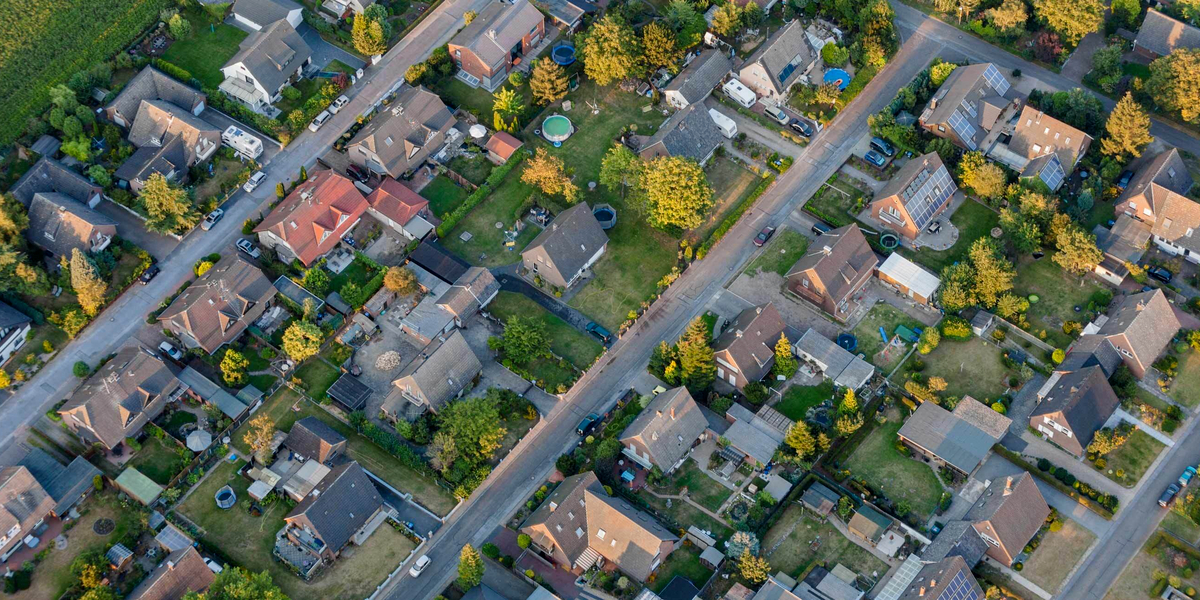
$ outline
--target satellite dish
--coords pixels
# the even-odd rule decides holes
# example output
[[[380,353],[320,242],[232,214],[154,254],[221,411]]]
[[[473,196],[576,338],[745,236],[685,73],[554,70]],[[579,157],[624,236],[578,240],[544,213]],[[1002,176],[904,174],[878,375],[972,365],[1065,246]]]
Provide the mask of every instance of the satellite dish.
[[[469,133],[472,138],[478,139],[482,139],[487,133],[487,129],[483,126],[479,124],[474,124],[469,129]]]

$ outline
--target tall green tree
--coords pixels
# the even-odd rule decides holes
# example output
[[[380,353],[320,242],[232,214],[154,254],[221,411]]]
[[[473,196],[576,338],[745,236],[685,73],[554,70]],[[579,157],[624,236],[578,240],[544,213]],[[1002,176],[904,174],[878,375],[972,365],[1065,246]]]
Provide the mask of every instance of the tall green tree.
[[[565,70],[560,66],[553,62],[550,58],[544,57],[536,63],[532,70],[530,81],[530,89],[535,102],[540,105],[546,105],[557,101],[565,97],[568,91],[568,80]]]
[[[1149,116],[1133,98],[1131,93],[1126,92],[1110,114],[1105,127],[1106,136],[1100,140],[1102,153],[1122,161],[1132,157],[1139,157],[1143,149],[1154,140],[1149,131],[1151,122]]]
[[[493,93],[493,111],[505,119],[512,119],[514,123],[514,131],[518,126],[518,117],[525,108],[520,98],[512,88],[504,87]]]
[[[1072,225],[1060,233],[1056,241],[1058,250],[1053,257],[1054,262],[1068,272],[1078,275],[1083,275],[1093,270],[1103,259],[1103,252],[1099,250],[1094,236],[1076,225]]]
[[[1024,0],[1004,0],[1000,5],[988,10],[987,15],[994,26],[1002,32],[1009,35],[1018,34],[1024,31],[1028,18],[1028,9]]]
[[[91,259],[78,248],[73,248],[70,263],[71,286],[78,298],[80,304],[88,315],[93,316],[98,312],[105,302],[108,289],[108,284],[100,274],[98,269]]]
[[[1110,6],[1111,16],[1114,25],[1120,28],[1124,28],[1130,30],[1137,30],[1140,23],[1139,19],[1142,8],[1139,0],[1112,0]]]
[[[656,21],[654,21],[644,27],[641,32],[642,36],[643,58],[648,68],[653,69],[665,67],[672,73],[677,73],[679,69],[679,61],[684,53],[677,45],[676,36],[665,26]]]
[[[708,389],[714,381],[716,372],[714,353],[711,344],[711,333],[707,325],[701,318],[697,317],[689,325],[680,339],[678,345],[678,351],[682,383],[691,391],[698,392]]]
[[[641,174],[645,166],[644,161],[623,144],[615,143],[605,155],[602,160],[599,175],[599,182],[611,192],[619,191],[624,198],[627,189],[640,189]]]
[[[806,423],[801,420],[796,420],[789,430],[785,438],[784,442],[795,451],[799,457],[804,458],[813,454],[816,449],[816,442]]]
[[[512,315],[506,322],[502,336],[504,356],[514,363],[524,365],[536,359],[545,357],[550,352],[550,341],[542,322],[529,318]]]
[[[605,86],[612,82],[640,75],[642,71],[640,42],[631,28],[617,12],[609,12],[597,21],[582,35],[583,39],[579,47],[579,52],[584,65],[584,73],[599,85]]]
[[[319,352],[321,343],[324,338],[323,333],[317,325],[308,321],[301,320],[292,322],[285,332],[282,338],[283,349],[291,359],[297,362],[301,362]]]
[[[189,592],[183,596],[183,600],[290,600],[275,583],[266,570],[258,573],[252,573],[240,567],[226,565],[221,573],[217,574],[206,592]]]
[[[502,425],[505,416],[500,414],[497,396],[490,390],[486,396],[458,400],[447,404],[438,412],[439,431],[447,434],[454,439],[454,446],[459,454],[475,463],[480,463],[491,459],[500,446],[507,431]]]
[[[1103,26],[1105,5],[1101,0],[1032,0],[1035,15],[1051,29],[1060,34],[1065,41],[1072,45],[1077,44],[1084,35],[1098,30]]]
[[[779,340],[777,340],[774,350],[775,360],[773,371],[776,375],[788,378],[792,377],[798,369],[798,363],[796,358],[792,351],[791,344],[786,335],[781,333]]]
[[[741,7],[735,2],[730,1],[718,7],[713,17],[712,26],[713,30],[723,36],[729,36],[736,32],[741,26]]]
[[[1200,122],[1200,50],[1190,49],[1177,49],[1170,54],[1154,60],[1150,65],[1150,76],[1145,85],[1146,91],[1160,106],[1169,110],[1178,111],[1184,120],[1192,123]]]
[[[356,50],[365,55],[369,56],[380,55],[387,51],[387,44],[391,34],[391,27],[387,20],[387,10],[381,5],[373,4],[362,13],[353,17],[351,38]],[[372,10],[376,5],[378,9]]]
[[[200,215],[189,198],[187,192],[171,184],[159,172],[149,176],[139,196],[139,202],[145,209],[148,215],[145,225],[148,230],[158,233],[183,233],[195,226],[200,221]]]
[[[477,586],[482,582],[485,566],[481,555],[478,550],[468,544],[464,545],[460,553],[460,560],[458,566],[458,584],[461,589],[465,590],[469,590]]]
[[[988,308],[994,307],[1000,295],[1012,289],[1016,273],[1012,263],[1005,259],[994,242],[988,238],[978,238],[971,246],[968,252],[968,259],[975,272],[974,294],[979,303]]]
[[[225,353],[220,364],[220,368],[224,382],[230,386],[239,386],[244,384],[247,379],[246,369],[250,366],[249,360],[241,353],[230,348]]]
[[[661,156],[648,163],[642,174],[641,182],[648,211],[648,220],[652,226],[660,228],[677,228],[687,230],[700,226],[708,210],[714,205],[713,191],[700,165],[693,160],[680,156]]]

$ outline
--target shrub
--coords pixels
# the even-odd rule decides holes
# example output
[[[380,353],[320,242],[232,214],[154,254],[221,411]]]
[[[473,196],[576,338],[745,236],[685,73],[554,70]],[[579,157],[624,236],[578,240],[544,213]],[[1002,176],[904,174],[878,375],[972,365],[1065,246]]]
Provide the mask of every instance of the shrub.
[[[944,319],[941,327],[943,336],[952,340],[962,340],[969,339],[973,334],[969,324],[966,320],[959,317],[949,316]]]
[[[518,535],[517,539],[517,543],[520,548],[525,549],[529,547],[531,543],[531,539],[529,535],[523,533]]]
[[[486,556],[495,560],[499,558],[500,554],[499,548],[495,545],[489,542],[483,544],[480,548],[481,552]]]
[[[73,366],[73,375],[78,378],[85,378],[90,375],[91,370],[88,364],[83,361],[76,361]]]

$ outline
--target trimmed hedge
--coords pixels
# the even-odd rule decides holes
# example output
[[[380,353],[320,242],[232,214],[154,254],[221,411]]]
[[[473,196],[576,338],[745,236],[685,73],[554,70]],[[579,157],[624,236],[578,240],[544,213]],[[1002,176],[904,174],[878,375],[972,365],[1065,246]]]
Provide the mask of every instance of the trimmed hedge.
[[[993,446],[993,450],[1011,462],[1023,468],[1030,473],[1048,483],[1062,493],[1076,500],[1084,506],[1107,520],[1112,520],[1115,511],[1119,506],[1119,501],[1116,497],[1096,491],[1097,497],[1086,496],[1076,489],[1057,478],[1052,472],[1045,471],[1027,461],[1018,453],[1011,451],[998,443]],[[1112,510],[1101,503],[1106,501],[1112,504]],[[1053,464],[1046,461],[1045,465],[1052,468]],[[1038,462],[1041,464],[1043,459]]]
[[[444,218],[442,222],[437,228],[436,232],[439,238],[445,237],[469,212],[482,203],[510,172],[526,158],[529,152],[519,152],[505,164],[495,168],[487,178],[484,184],[480,186],[473,192],[453,211]]]
[[[944,318],[941,324],[942,335],[946,338],[952,340],[965,340],[969,339],[974,335],[970,325],[965,319],[955,316],[948,316]]]
[[[775,174],[765,173],[754,190],[729,214],[723,219],[721,223],[705,241],[697,249],[695,255],[697,260],[704,258],[709,250],[719,242],[724,236],[756,202],[761,195],[766,191],[775,180]]]

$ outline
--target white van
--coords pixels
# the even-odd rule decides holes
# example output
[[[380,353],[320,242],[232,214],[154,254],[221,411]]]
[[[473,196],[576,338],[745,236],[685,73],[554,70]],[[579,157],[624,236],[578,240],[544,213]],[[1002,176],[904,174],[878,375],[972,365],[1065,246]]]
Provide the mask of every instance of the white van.
[[[736,79],[732,79],[723,85],[722,89],[727,96],[735,102],[746,108],[751,108],[757,101],[757,97],[755,93]]]

